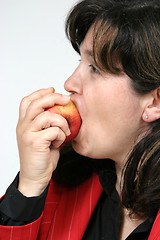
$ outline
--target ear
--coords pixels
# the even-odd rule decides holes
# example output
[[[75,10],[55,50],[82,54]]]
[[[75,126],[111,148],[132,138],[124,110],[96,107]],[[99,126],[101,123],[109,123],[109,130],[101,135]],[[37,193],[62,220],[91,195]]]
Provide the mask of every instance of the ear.
[[[150,123],[155,121],[160,118],[160,87],[154,90],[150,93],[151,95],[150,99],[149,97],[149,102],[145,108],[144,113],[143,111],[142,119],[146,122]]]

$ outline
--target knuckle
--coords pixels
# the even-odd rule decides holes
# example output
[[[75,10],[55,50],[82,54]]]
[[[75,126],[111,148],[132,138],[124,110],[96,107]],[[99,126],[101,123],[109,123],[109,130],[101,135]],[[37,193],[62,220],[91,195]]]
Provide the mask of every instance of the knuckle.
[[[35,112],[39,111],[37,112],[42,113],[44,111],[42,102],[42,98],[38,98],[33,100],[32,101],[29,106],[29,110],[28,108],[29,112],[32,112],[37,111]]]
[[[59,127],[55,127],[53,128],[55,139],[55,140],[59,139],[57,140],[63,139],[63,132]]]
[[[19,124],[17,124],[16,129],[16,134],[19,135],[20,135],[20,131],[21,133],[20,128]]]
[[[38,105],[36,100],[32,100],[34,101],[30,102],[30,104],[28,104],[28,106],[26,110],[26,114],[28,117],[32,117],[35,118],[32,116],[36,116],[34,115],[37,111]]]
[[[20,104],[20,108],[22,108],[27,105],[28,105],[29,101],[27,96],[26,96],[21,100]]]
[[[51,122],[51,117],[50,113],[44,111],[41,115],[40,117],[42,124],[43,122],[43,127],[46,128],[49,126],[50,128]]]
[[[69,125],[68,124],[67,120],[65,119],[64,118],[63,127],[65,130],[68,130]]]
[[[31,111],[37,107],[37,100],[33,100],[30,104],[30,107]]]
[[[52,113],[48,111],[44,111],[42,114],[43,118],[46,120],[48,120],[52,117]]]
[[[19,108],[19,115],[20,113],[19,117],[23,116],[23,115],[26,111],[31,102],[28,98],[29,97],[25,97],[21,100]]]
[[[62,121],[60,123],[60,127],[64,133],[67,133],[68,131],[68,126],[69,128],[68,123],[66,119],[62,119]]]
[[[59,128],[57,130],[57,135],[59,140],[65,140],[66,137],[64,132]]]
[[[60,134],[60,130],[59,127],[54,127],[53,130],[54,128],[54,132],[56,137]]]

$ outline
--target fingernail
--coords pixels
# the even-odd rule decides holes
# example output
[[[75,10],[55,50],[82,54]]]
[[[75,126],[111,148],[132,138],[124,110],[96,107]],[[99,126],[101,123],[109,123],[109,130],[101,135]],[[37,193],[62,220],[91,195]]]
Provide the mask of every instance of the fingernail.
[[[50,90],[51,88],[54,94],[55,90],[54,87],[50,87]]]
[[[46,89],[49,90],[51,90],[54,94],[55,90],[54,87],[50,87]]]
[[[69,128],[67,131],[67,134],[65,135],[69,136],[71,133],[71,132]]]

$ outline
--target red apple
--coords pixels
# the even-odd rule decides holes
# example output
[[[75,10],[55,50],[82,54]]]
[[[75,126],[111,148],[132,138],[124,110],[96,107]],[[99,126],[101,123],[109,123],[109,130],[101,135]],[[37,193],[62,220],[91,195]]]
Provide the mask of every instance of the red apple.
[[[53,112],[62,116],[68,121],[69,126],[71,133],[69,136],[67,136],[64,142],[65,143],[70,141],[76,137],[79,131],[81,124],[81,118],[79,113],[75,105],[71,99],[70,101],[67,105],[61,106],[63,105],[56,105],[50,108],[46,109],[48,111]]]

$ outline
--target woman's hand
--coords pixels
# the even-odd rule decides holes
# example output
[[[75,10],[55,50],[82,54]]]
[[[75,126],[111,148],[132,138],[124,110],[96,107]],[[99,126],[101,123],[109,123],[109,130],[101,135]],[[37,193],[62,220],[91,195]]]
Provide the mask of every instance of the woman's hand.
[[[41,194],[49,183],[52,173],[55,169],[57,165],[59,158],[59,149],[65,139],[70,133],[69,127],[66,119],[59,115],[45,110],[47,108],[56,105],[54,104],[66,105],[69,101],[71,97],[55,93],[53,87],[48,89],[44,89],[37,91],[26,97],[21,101],[19,113],[19,120],[17,126],[17,139],[19,151],[20,161],[20,169],[19,184],[18,188],[21,193],[26,196],[37,196]]]

